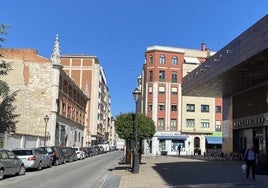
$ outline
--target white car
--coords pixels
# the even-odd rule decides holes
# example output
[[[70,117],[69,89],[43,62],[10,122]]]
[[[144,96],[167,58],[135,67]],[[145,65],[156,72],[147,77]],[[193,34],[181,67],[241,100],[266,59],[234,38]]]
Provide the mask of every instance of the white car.
[[[75,151],[77,155],[77,159],[80,160],[84,159],[85,158],[85,154],[84,151],[81,150],[80,147],[72,147]]]
[[[22,160],[26,168],[30,168],[38,170],[39,170],[43,169],[41,168],[52,167],[52,160],[50,156],[45,153],[45,152],[38,148],[35,148],[31,149],[15,149],[11,151],[16,154],[16,156]]]

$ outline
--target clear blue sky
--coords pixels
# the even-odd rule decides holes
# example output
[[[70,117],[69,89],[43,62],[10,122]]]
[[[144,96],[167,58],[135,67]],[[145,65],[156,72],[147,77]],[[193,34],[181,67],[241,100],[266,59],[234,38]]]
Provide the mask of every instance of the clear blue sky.
[[[158,45],[171,46],[185,48],[199,49],[202,42],[206,43],[207,47],[214,51],[219,50],[268,13],[268,0],[262,0],[6,0],[1,2],[1,10],[0,23],[11,25],[5,42],[1,47],[10,48],[33,48],[38,49],[40,55],[50,59],[56,34],[59,34],[61,54],[84,54],[97,56],[105,71],[112,101],[112,112],[113,116],[123,113],[135,111],[135,105],[132,93],[137,84],[137,78],[141,72],[147,46]]]

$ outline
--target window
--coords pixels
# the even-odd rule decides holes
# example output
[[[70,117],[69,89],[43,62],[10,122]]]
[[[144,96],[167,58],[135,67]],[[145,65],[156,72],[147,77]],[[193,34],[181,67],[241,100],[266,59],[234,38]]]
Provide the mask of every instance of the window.
[[[177,119],[171,119],[170,128],[171,131],[173,131],[177,130]]]
[[[178,58],[175,56],[173,56],[172,59],[172,65],[178,65]]]
[[[209,105],[201,105],[201,112],[209,112]]]
[[[164,118],[159,118],[158,121],[158,130],[164,130]]]
[[[217,132],[221,132],[221,121],[216,121],[215,130]]]
[[[150,104],[152,103],[148,104],[148,111],[152,111],[152,104]]]
[[[151,85],[148,89],[149,94],[151,94],[153,91]]]
[[[186,127],[195,127],[195,120],[193,119],[186,119]]]
[[[159,81],[164,82],[165,82],[165,71],[161,70],[159,72]]]
[[[162,103],[159,104],[159,109],[160,111],[164,111],[165,109],[165,105]]]
[[[216,113],[221,113],[221,106],[216,106]]]
[[[172,83],[177,83],[177,72],[172,72]]]
[[[186,107],[186,111],[189,112],[195,112],[195,104],[187,104]]]
[[[153,62],[153,56],[151,54],[149,57],[149,63],[152,64]]]
[[[165,64],[165,57],[166,56],[162,55],[160,57],[160,64]]]
[[[177,111],[177,104],[171,104],[171,111]]]
[[[171,94],[173,95],[177,95],[178,93],[178,89],[174,87],[172,88],[171,89]]]
[[[201,128],[209,128],[209,121],[207,120],[201,120]]]
[[[160,86],[159,89],[159,94],[165,94],[165,87],[164,86]]]
[[[149,82],[152,82],[153,80],[153,71],[149,71]]]

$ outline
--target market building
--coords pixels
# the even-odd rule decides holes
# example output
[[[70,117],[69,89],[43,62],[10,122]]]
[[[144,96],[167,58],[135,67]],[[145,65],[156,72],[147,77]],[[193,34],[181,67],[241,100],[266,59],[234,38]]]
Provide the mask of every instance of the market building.
[[[182,95],[194,96],[223,97],[223,122],[222,126],[223,136],[223,147],[222,149],[224,153],[239,152],[244,152],[250,145],[254,145],[261,152],[267,153],[268,149],[267,141],[268,129],[267,131],[268,121],[268,14],[261,19],[216,53],[205,62],[183,78],[182,91]]]

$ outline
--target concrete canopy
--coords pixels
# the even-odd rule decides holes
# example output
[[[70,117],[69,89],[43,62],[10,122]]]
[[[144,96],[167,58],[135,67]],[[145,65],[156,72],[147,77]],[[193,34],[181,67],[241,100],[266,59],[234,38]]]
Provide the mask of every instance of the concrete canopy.
[[[235,39],[232,41],[201,65],[183,78],[182,93],[185,96],[222,97],[236,94],[236,93],[252,88],[268,84],[268,14]]]

